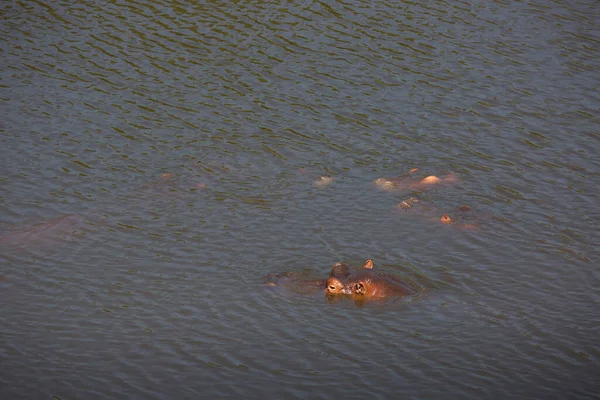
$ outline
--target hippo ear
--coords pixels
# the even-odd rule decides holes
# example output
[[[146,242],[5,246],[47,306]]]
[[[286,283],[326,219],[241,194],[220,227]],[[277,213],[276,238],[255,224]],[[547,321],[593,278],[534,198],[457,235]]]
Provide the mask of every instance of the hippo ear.
[[[330,276],[334,277],[345,277],[350,275],[351,273],[348,266],[345,264],[340,262],[333,265],[330,275]]]
[[[363,268],[366,269],[373,269],[373,261],[370,259],[369,259],[364,263]]]

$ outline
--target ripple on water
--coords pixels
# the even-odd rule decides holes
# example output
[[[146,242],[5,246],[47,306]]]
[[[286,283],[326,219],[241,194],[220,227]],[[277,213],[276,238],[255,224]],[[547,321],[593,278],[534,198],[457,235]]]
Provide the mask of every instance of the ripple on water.
[[[70,398],[250,396],[331,398],[335,396],[388,398],[397,392],[414,398],[481,397],[593,398],[600,351],[596,345],[598,292],[597,177],[598,42],[595,2],[557,3],[368,3],[357,0],[348,3],[248,4],[174,4],[164,1],[128,3],[14,2],[4,5],[0,39],[3,45],[1,142],[2,176],[0,251],[2,303],[0,315],[4,345],[0,393],[5,397],[48,397]],[[325,277],[334,261],[358,263],[372,257],[386,272],[409,278],[428,290],[423,297],[357,307],[350,301],[328,302],[324,295],[263,290],[262,276],[285,271]],[[413,168],[439,176],[450,170],[462,180],[457,185],[392,192],[376,191],[371,182],[380,176],[400,176]],[[471,205],[475,231],[440,225],[441,213],[453,214],[460,204]],[[433,205],[432,217],[393,211],[396,204],[413,195]],[[328,185],[313,184],[324,174],[335,179]]]

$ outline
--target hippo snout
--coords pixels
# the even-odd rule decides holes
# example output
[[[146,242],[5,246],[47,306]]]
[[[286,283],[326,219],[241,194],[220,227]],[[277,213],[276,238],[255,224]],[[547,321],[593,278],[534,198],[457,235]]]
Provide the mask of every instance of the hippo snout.
[[[355,294],[363,295],[365,292],[365,288],[364,284],[359,282],[354,284],[353,289]]]

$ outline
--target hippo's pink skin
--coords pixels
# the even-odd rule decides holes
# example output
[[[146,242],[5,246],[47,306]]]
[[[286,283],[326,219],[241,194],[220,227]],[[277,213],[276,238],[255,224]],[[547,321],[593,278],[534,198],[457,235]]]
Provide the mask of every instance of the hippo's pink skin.
[[[61,237],[67,237],[77,233],[80,229],[82,217],[75,214],[68,214],[54,219],[16,230],[0,236],[0,246],[4,247],[13,246],[22,247],[32,245],[41,245],[45,243],[50,243]]]
[[[368,276],[362,277],[351,282],[352,288],[352,294],[356,297],[370,298],[370,299],[391,297],[392,296],[403,296],[416,293],[415,292],[414,288],[394,277],[383,275],[378,276]]]
[[[386,274],[376,274],[373,270],[373,261],[368,259],[363,266],[363,270],[355,274],[351,274],[345,277],[330,277],[326,283],[326,294],[333,295],[339,294],[344,295],[351,295],[355,300],[385,298],[393,296],[403,296],[415,293],[415,289],[409,284],[392,275]]]
[[[321,175],[315,178],[312,184],[316,187],[321,189],[326,187],[335,181],[335,178],[329,175]],[[315,176],[316,174],[312,169],[302,168],[295,169],[299,174],[304,175]]]
[[[352,294],[352,285],[354,282],[364,278],[372,274],[373,261],[369,259],[364,264],[361,271],[354,274],[350,273],[349,269],[343,274],[333,274],[326,280],[326,293],[329,295],[341,294],[346,295]]]
[[[316,279],[310,280],[304,279],[300,279],[294,274],[289,272],[287,273],[277,273],[268,275],[265,279],[265,283],[269,286],[287,286],[296,289],[295,291],[310,291],[313,289],[324,289],[327,281],[326,279]],[[331,268],[330,277],[334,277],[345,278],[351,274],[349,267],[343,263],[337,263]]]
[[[447,213],[442,213],[433,204],[419,200],[417,197],[411,197],[398,203],[393,211],[396,213],[409,216],[416,216],[428,221],[440,223],[444,225],[450,226],[454,229],[470,231],[479,229],[479,223],[472,223],[477,220],[477,216],[469,215],[472,209],[470,206],[462,204],[457,210],[460,212],[451,214]]]
[[[67,240],[77,236],[82,235],[85,231],[85,222],[94,221],[93,225],[100,220],[99,215],[97,211],[87,211],[83,215],[75,214],[68,214],[49,220],[27,225],[18,229],[11,230],[0,235],[0,247],[12,247],[47,246],[58,243],[61,240]],[[142,186],[126,197],[141,196],[147,197],[150,190],[155,194],[162,190],[167,195],[172,198],[172,191],[168,190],[175,174],[169,173],[164,173],[156,181]]]
[[[321,175],[323,176],[320,176],[313,182],[314,186],[318,187],[319,188],[323,188],[327,186],[333,182],[334,178],[330,176],[326,175]]]
[[[265,282],[268,286],[277,287],[285,287],[297,293],[316,293],[324,289],[329,301],[335,301],[348,297],[352,298],[360,306],[365,300],[378,299],[384,299],[392,297],[400,297],[411,294],[415,294],[418,290],[410,284],[392,275],[383,273],[376,273],[373,269],[373,261],[368,259],[359,271],[353,272],[346,264],[338,263],[332,267],[330,276],[327,280],[321,279],[312,280],[300,279],[293,273],[271,274],[265,278]]]
[[[453,217],[448,214],[443,214],[440,218],[440,222],[447,225],[450,225],[460,230],[466,230],[470,231],[479,229],[479,224],[472,223],[473,219],[462,218],[463,215],[469,215],[464,213],[470,213],[472,209],[469,205],[461,205],[458,209],[462,214],[457,217]]]
[[[404,189],[419,190],[423,190],[429,187],[444,184],[454,184],[460,181],[457,176],[451,173],[449,173],[442,178],[440,178],[434,175],[430,175],[422,178],[415,178],[413,174],[419,170],[415,168],[400,177],[390,177],[392,178],[382,177],[378,178],[374,181],[375,185],[384,190],[391,191]]]

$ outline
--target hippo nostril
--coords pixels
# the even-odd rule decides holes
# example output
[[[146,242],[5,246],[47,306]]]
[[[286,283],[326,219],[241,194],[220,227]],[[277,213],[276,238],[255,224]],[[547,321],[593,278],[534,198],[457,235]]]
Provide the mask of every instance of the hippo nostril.
[[[356,294],[363,294],[364,290],[364,285],[361,283],[359,283],[354,285],[354,290]]]

